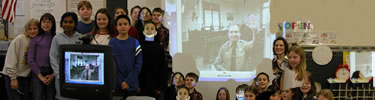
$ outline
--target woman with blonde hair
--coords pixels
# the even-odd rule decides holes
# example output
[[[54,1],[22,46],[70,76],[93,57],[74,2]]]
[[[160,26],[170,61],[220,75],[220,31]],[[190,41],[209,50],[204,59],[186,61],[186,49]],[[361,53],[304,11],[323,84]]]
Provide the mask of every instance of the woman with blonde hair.
[[[30,74],[31,70],[27,63],[27,53],[30,40],[35,37],[38,33],[39,27],[38,28],[39,22],[37,19],[31,19],[25,24],[24,29],[24,33],[17,36],[10,44],[8,48],[5,60],[5,62],[3,70],[3,74],[6,75],[5,80],[5,85],[9,100],[27,100],[31,97],[30,94]]]

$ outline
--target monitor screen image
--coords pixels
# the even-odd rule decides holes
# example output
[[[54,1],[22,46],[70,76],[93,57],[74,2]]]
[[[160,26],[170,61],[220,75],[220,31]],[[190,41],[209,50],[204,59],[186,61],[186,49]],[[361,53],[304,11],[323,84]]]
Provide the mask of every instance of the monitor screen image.
[[[104,85],[104,53],[84,52],[76,52],[66,51],[65,53],[64,51],[65,59],[65,81],[66,83],[79,84],[85,84],[100,85]]]

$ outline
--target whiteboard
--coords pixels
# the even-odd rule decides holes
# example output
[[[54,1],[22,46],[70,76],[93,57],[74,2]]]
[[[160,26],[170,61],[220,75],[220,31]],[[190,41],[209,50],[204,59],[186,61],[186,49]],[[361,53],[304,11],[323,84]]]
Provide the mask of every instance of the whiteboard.
[[[95,14],[98,9],[102,8],[106,8],[106,0],[85,0],[85,1],[89,1],[91,4],[93,8],[92,10],[92,14],[91,19],[94,19]],[[77,10],[77,6],[80,1],[84,1],[83,0],[66,0],[67,2],[67,11],[72,12],[76,12],[78,15]]]

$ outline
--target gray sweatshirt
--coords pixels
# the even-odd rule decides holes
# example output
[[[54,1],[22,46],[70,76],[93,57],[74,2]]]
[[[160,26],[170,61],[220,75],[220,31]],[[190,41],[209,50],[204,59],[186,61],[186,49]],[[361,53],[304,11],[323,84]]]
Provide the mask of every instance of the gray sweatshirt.
[[[58,79],[59,77],[59,45],[64,44],[76,44],[80,42],[81,41],[77,38],[79,38],[81,34],[77,32],[75,32],[72,36],[72,37],[67,36],[65,33],[61,33],[55,34],[57,35],[53,38],[50,50],[50,60],[51,66],[53,70],[55,75],[56,75]]]

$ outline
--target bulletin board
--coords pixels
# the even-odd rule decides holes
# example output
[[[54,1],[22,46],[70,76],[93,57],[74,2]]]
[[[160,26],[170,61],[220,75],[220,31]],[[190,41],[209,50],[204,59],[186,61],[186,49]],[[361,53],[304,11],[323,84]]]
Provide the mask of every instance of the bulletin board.
[[[24,25],[29,19],[34,18],[39,20],[41,16],[45,13],[50,13],[55,17],[56,23],[56,32],[58,33],[62,32],[62,28],[60,27],[60,23],[61,17],[66,11],[75,12],[77,12],[77,6],[78,2],[83,0],[17,0],[16,15],[16,17],[13,25],[9,25],[9,28],[7,28],[8,32],[8,38],[12,39],[13,38],[18,35],[23,33],[23,29]],[[94,16],[97,9],[104,8],[106,7],[106,0],[88,0],[86,1],[90,1],[93,7],[93,12],[92,16]]]

